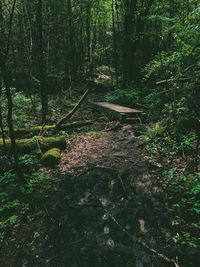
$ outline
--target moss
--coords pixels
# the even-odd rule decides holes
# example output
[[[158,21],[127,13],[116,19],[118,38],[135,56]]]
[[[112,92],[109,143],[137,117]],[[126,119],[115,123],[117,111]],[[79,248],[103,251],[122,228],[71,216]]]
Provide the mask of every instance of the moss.
[[[15,129],[15,136],[18,137],[27,136],[31,136],[31,135],[44,133],[49,131],[54,130],[55,126],[56,125],[47,125],[45,126],[38,126],[27,128],[19,128]],[[4,130],[7,135],[9,135],[9,131],[8,128],[4,128],[6,129]],[[0,133],[1,135],[1,131]]]
[[[21,128],[15,129],[15,136],[20,138],[25,137],[29,137],[40,134],[44,135],[45,134],[51,132],[55,129],[55,125],[46,125],[44,126],[38,126],[27,128]],[[69,123],[62,125],[61,130],[69,130],[80,127],[87,126],[92,124],[92,122],[91,120],[87,120],[85,121],[77,121]],[[9,132],[8,128],[5,128],[4,130],[7,136],[8,134],[9,136]],[[1,132],[0,130],[0,134],[1,136]]]
[[[65,149],[66,147],[66,139],[63,137],[47,137],[38,136],[34,137],[34,139],[38,140],[41,147],[44,151],[47,151],[48,149],[56,147],[57,148],[61,149]]]
[[[61,149],[65,149],[66,147],[66,141],[64,137],[48,137],[34,136],[36,137],[23,139],[16,140],[16,147],[18,152],[21,153],[28,153],[31,151],[38,149],[38,143],[43,151],[47,151],[47,150],[55,147]],[[10,150],[11,146],[11,144],[10,140],[7,139],[6,142],[6,149],[7,151]],[[3,144],[1,138],[0,141],[0,150],[4,150]]]
[[[53,148],[49,150],[44,154],[43,154],[42,158],[42,162],[44,166],[54,168],[59,162],[61,158],[61,154],[60,149],[56,148]]]

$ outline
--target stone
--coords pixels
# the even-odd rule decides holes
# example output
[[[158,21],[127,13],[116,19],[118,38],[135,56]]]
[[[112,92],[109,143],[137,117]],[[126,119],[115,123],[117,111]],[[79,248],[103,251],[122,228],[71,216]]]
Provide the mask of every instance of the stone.
[[[43,154],[42,159],[42,164],[47,167],[54,168],[55,168],[55,166],[59,164],[61,157],[61,153],[60,149],[56,148],[53,148],[47,151],[47,152]]]

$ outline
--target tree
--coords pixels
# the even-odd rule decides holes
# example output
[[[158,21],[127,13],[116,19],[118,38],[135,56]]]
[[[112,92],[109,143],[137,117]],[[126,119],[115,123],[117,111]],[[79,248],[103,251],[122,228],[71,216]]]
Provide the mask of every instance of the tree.
[[[46,75],[44,59],[44,51],[43,32],[43,2],[42,0],[38,0],[37,20],[38,32],[38,59],[40,60],[38,60],[40,83],[41,105],[42,103],[42,122],[45,123],[48,112],[48,95],[46,85]]]
[[[14,0],[12,6],[12,8],[9,20],[8,36],[5,39],[5,34],[3,26],[4,25],[3,16],[3,11],[2,2],[0,2],[0,65],[2,77],[4,83],[5,89],[8,105],[7,119],[7,123],[9,128],[9,134],[11,141],[11,150],[13,157],[14,155],[15,162],[17,165],[18,159],[16,149],[16,144],[14,131],[13,118],[13,105],[12,96],[10,88],[10,82],[8,74],[8,66],[7,62],[10,45],[10,41],[12,29],[13,19],[16,4],[16,0]],[[3,126],[1,121],[1,127],[3,131]]]

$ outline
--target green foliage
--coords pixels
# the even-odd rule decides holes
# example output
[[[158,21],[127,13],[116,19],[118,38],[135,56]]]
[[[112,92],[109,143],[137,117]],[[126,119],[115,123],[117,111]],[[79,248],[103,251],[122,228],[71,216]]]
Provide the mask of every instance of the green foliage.
[[[24,93],[20,92],[18,92],[14,89],[12,89],[13,107],[13,121],[14,125],[16,128],[25,127],[30,127],[36,124],[36,117],[33,117],[33,110],[32,103],[30,97],[27,97]],[[7,125],[6,117],[7,115],[7,103],[4,89],[1,97],[0,95],[1,104],[2,108],[2,116],[4,120],[4,125]],[[37,114],[34,114],[35,116],[39,114],[37,109]]]
[[[196,184],[192,187],[191,192],[192,195],[196,195],[200,194],[200,180],[199,183]]]
[[[200,238],[197,236],[195,236],[188,232],[181,232],[180,234],[178,233],[173,237],[173,241],[176,243],[182,244],[183,245],[187,247],[194,248],[198,248],[200,245]],[[200,230],[199,228],[198,230]]]
[[[173,122],[180,131],[188,132],[195,129],[195,124],[194,122],[197,118],[198,111],[199,91],[195,89],[200,77],[198,69],[200,64],[199,41],[199,21],[198,10],[191,4],[188,15],[181,23],[177,16],[173,17],[171,22],[166,22],[166,14],[160,14],[157,19],[154,15],[149,18],[159,20],[163,27],[163,42],[161,43],[160,52],[148,63],[144,69],[144,80],[151,86],[145,98],[145,102],[149,107],[153,116],[157,119],[162,116],[173,118]],[[164,48],[165,39],[169,38],[169,33],[171,37],[171,43],[169,49]],[[179,7],[176,6],[176,12],[173,14],[178,14]],[[156,86],[155,83],[160,81],[164,82]],[[183,2],[181,2],[182,7],[185,8]],[[169,31],[169,23],[170,23],[171,27]],[[186,124],[190,120],[190,125]]]
[[[1,175],[0,176],[1,193],[0,194],[0,230],[2,234],[0,234],[0,239],[3,238],[3,234],[7,228],[11,227],[21,220],[21,218],[27,214],[27,212],[33,209],[38,205],[44,202],[50,190],[51,186],[51,181],[49,175],[44,174],[39,171],[40,164],[39,163],[39,157],[36,155],[25,155],[21,157],[19,162],[21,171],[24,177],[24,183],[20,183],[17,175],[14,170],[10,170]]]
[[[146,136],[150,138],[154,138],[163,134],[166,130],[166,123],[163,121],[164,122],[160,122],[156,123],[154,127],[148,128],[146,132]]]
[[[112,103],[119,104],[130,107],[134,107],[138,104],[136,104],[139,98],[139,94],[138,91],[131,89],[121,90],[121,89],[116,91],[111,94],[108,95],[106,99],[107,101]]]
[[[176,131],[175,133],[171,132],[171,134],[168,130],[167,125],[166,125],[162,122],[163,123],[157,123],[154,127],[147,130],[145,136],[146,136],[147,144],[146,146],[149,153],[149,160],[151,163],[154,162],[158,162],[160,163],[165,160],[166,157],[170,158],[173,157],[179,157],[183,156],[184,157],[188,155],[188,157],[192,153],[194,154],[196,144],[197,136],[194,132],[192,132],[186,135],[181,135],[177,136]],[[169,160],[169,166],[171,166],[171,162]],[[166,163],[167,165],[167,160]]]
[[[19,164],[21,168],[22,168],[24,172],[29,172],[36,171],[40,165],[40,163],[39,165],[40,160],[38,155],[28,154],[26,154],[21,157],[20,158]]]
[[[31,108],[32,104],[30,98],[26,97],[22,92],[15,92],[13,96],[14,110],[13,108],[14,115],[13,119],[16,126],[17,127],[19,127],[23,125],[27,122],[27,114],[31,114],[32,113],[32,109]]]
[[[45,174],[37,172],[35,172],[30,175],[26,185],[25,185],[20,188],[22,195],[25,199],[30,199],[29,202],[29,206],[33,208],[36,205],[40,205],[45,199],[48,195],[51,185],[49,176]]]
[[[103,65],[101,67],[100,65],[97,69],[97,72],[103,73],[103,74],[108,76],[111,75],[112,71],[113,71],[109,66]]]
[[[176,214],[180,214],[182,221],[189,221],[198,222],[193,226],[186,224],[184,227],[184,231],[180,230],[173,238],[174,242],[180,245],[192,248],[196,248],[200,246],[200,238],[196,236],[196,232],[199,232],[200,225],[198,224],[200,212],[200,202],[199,198],[200,192],[200,177],[199,173],[196,173],[194,168],[188,168],[187,157],[191,162],[191,157],[193,157],[196,145],[197,135],[192,131],[186,134],[178,134],[170,124],[162,130],[163,123],[157,125],[147,131],[148,141],[147,146],[148,154],[147,158],[150,164],[163,179],[166,180],[166,188],[169,196],[172,184],[172,197],[174,213]]]
[[[49,99],[49,115],[51,116],[51,120],[56,121],[58,121],[61,117],[62,115],[67,113],[74,105],[74,102],[76,102],[72,99],[68,99],[62,95],[60,95],[60,96]]]

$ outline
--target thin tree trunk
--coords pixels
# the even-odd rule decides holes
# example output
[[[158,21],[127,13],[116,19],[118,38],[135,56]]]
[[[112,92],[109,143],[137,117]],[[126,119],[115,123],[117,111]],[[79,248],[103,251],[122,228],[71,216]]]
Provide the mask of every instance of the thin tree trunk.
[[[3,121],[2,111],[1,102],[0,103],[0,129],[2,133],[2,138],[4,149],[6,145],[5,141],[5,137],[6,138],[4,130]],[[2,82],[1,71],[0,73],[0,97],[1,99],[2,89]]]
[[[195,155],[196,153],[195,158],[196,173],[197,171],[198,173],[199,167],[198,169],[199,165],[198,162],[199,164],[199,149],[200,141],[200,137],[199,133],[197,133],[198,135],[196,143],[196,150]]]
[[[43,5],[42,0],[38,0],[38,12],[37,17],[38,35],[38,42],[39,60],[39,67],[40,85],[41,102],[42,106],[42,122],[45,123],[48,111],[48,97],[46,89],[46,82],[44,60],[44,56],[43,37]]]
[[[74,67],[75,61],[75,50],[74,33],[74,27],[72,19],[72,1],[70,0],[68,0],[68,7],[67,5],[68,11],[68,18],[69,16],[68,23],[69,40],[68,44],[69,58],[69,64],[68,62],[69,67],[68,76],[69,74],[70,89],[71,87],[71,81],[73,76],[74,78],[75,74],[75,65]]]
[[[135,81],[137,78],[138,73],[137,66],[137,62],[135,62],[136,50],[135,43],[136,23],[137,0],[125,0],[124,6],[125,10],[124,19],[124,35],[123,56],[123,76],[124,84],[126,85],[130,82]]]
[[[12,97],[10,89],[8,75],[7,76],[6,66],[5,64],[2,60],[0,61],[2,74],[4,82],[6,95],[8,106],[7,118],[7,122],[9,130],[9,136],[11,140],[11,150],[12,154],[14,157],[16,164],[18,161],[18,159],[16,151],[16,146],[14,130],[13,119],[13,104]]]
[[[16,2],[16,0],[14,0],[12,7],[12,11],[10,17],[9,26],[9,30],[6,44],[4,44],[3,40],[4,35],[3,22],[3,15],[2,2],[0,2],[0,65],[2,76],[4,82],[6,95],[8,106],[7,118],[7,122],[9,130],[9,136],[11,140],[11,152],[14,157],[15,163],[17,166],[18,160],[16,149],[16,144],[14,132],[13,117],[13,105],[12,96],[10,88],[8,75],[7,68],[7,60],[9,52],[10,44],[10,40],[11,36],[12,28],[14,13]],[[5,55],[4,51],[6,51]]]
[[[86,26],[87,42],[87,56],[89,68],[89,71],[91,71],[91,64],[92,66],[91,61],[91,8],[90,3],[87,3],[86,14]]]
[[[115,23],[115,5],[114,0],[112,0],[112,20],[113,36],[113,60],[115,68],[115,74],[116,84],[118,87],[118,65],[117,50],[116,34]]]

